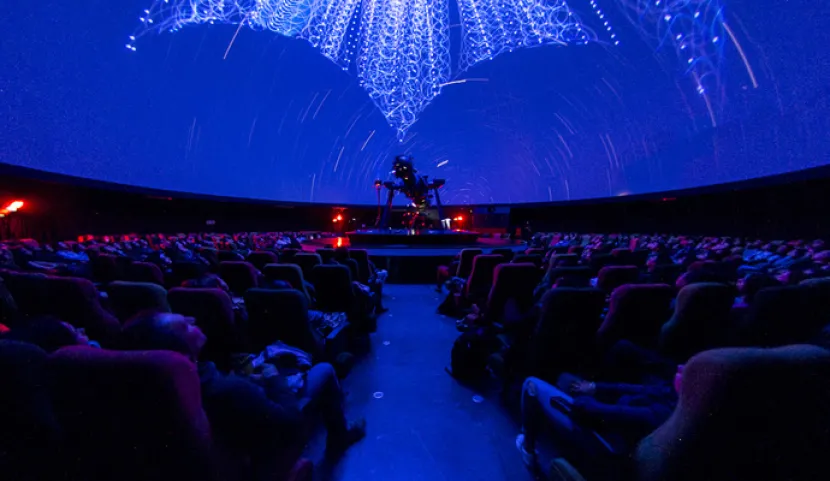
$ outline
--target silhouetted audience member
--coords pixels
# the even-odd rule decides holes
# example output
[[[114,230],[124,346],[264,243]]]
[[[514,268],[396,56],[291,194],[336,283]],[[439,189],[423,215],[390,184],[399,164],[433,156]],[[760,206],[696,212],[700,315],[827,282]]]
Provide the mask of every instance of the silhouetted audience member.
[[[93,347],[100,348],[98,343],[89,339],[83,329],[77,328],[54,317],[46,316],[33,319],[24,325],[11,330],[2,337],[3,339],[24,342],[38,346],[46,352],[51,353],[63,347],[77,345],[88,345]]]
[[[522,431],[516,442],[526,464],[534,470],[539,469],[539,445],[541,432],[551,431],[555,452],[573,462],[582,472],[597,475],[597,469],[611,469],[613,458],[630,452],[640,440],[662,424],[672,413],[677,401],[677,394],[670,382],[641,385],[589,382],[564,373],[555,386],[533,376],[525,381],[522,393]]]
[[[303,444],[303,432],[308,414],[320,413],[328,431],[327,445],[329,454],[337,454],[363,437],[365,433],[365,421],[347,422],[343,405],[343,394],[333,367],[325,362],[312,367],[298,380],[281,374],[273,364],[266,364],[256,367],[256,373],[248,376],[221,373],[212,362],[197,362],[199,354],[207,339],[191,318],[169,313],[143,313],[126,323],[122,336],[122,346],[129,350],[171,350],[188,356],[197,366],[201,382],[203,404],[212,427],[223,442],[251,456],[258,468],[268,470],[278,450],[290,449]]]

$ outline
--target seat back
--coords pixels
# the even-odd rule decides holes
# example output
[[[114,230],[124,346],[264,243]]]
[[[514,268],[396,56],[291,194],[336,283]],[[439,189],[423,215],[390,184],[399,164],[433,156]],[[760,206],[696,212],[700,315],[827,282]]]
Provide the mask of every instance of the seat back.
[[[44,314],[51,315],[76,327],[85,329],[90,338],[105,344],[113,341],[120,331],[120,323],[117,318],[102,307],[100,302],[99,295],[92,282],[86,279],[66,277],[46,277],[45,282],[48,302],[44,307]]]
[[[800,286],[789,286],[771,287],[760,290],[755,296],[735,339],[738,345],[771,347],[808,341],[820,331],[828,322],[830,304],[827,299],[821,295],[821,290],[799,285]]]
[[[169,479],[201,481],[218,478],[213,474],[210,427],[202,407],[200,383],[195,365],[182,355],[168,351],[120,352],[95,349],[84,346],[72,346],[53,353],[47,362],[46,381],[58,419],[63,427],[68,448],[85,480],[132,480]]]
[[[500,264],[495,267],[493,284],[488,296],[486,309],[487,315],[491,317],[494,322],[502,322],[508,300],[513,299],[520,310],[525,311],[533,305],[533,291],[540,279],[539,269],[532,263],[512,263],[510,264]]]
[[[302,252],[302,250],[294,248],[285,248],[280,251],[279,259],[280,263],[291,263],[295,255]]]
[[[133,262],[127,270],[126,280],[136,282],[154,283],[164,286],[164,276],[159,266],[155,264],[147,262]]]
[[[232,353],[243,351],[242,337],[235,324],[235,320],[232,301],[228,294],[221,289],[213,288],[172,288],[168,294],[168,299],[172,312],[195,318],[196,323],[207,337],[207,341],[201,353],[201,360],[215,361],[220,368],[228,365]]]
[[[641,481],[732,481],[736,480],[799,481],[826,479],[828,475],[826,457],[830,447],[830,365],[830,351],[815,346],[793,345],[774,349],[740,348],[710,350],[697,355],[685,366],[682,376],[679,402],[672,416],[661,426],[639,444],[634,454],[634,479]],[[786,389],[771,387],[785,385]]]
[[[655,265],[650,274],[650,278],[651,282],[667,284],[674,286],[677,280],[684,272],[684,268],[681,264],[661,264]]]
[[[311,272],[311,281],[315,288],[317,299],[317,308],[322,311],[327,312],[351,312],[354,305],[354,294],[352,290],[351,279],[351,274],[348,267],[340,265],[316,265]]]
[[[278,256],[274,252],[268,251],[254,251],[249,254],[246,260],[253,265],[256,269],[261,270],[263,269],[265,265],[273,263],[278,263]]]
[[[313,268],[322,264],[322,259],[319,254],[307,253],[302,253],[302,252],[294,255],[292,259],[286,262],[298,265],[301,269],[305,278],[310,279]]]
[[[486,297],[492,287],[495,270],[496,266],[504,262],[504,258],[500,255],[495,254],[486,255],[482,254],[475,257],[473,261],[473,267],[469,277],[465,285],[465,293],[468,298],[476,298]]]
[[[604,350],[610,347],[619,340],[628,340],[645,348],[656,348],[661,327],[669,319],[674,292],[671,286],[659,284],[628,284],[615,289],[611,295],[609,307],[607,314],[597,333],[597,338],[600,348]]]
[[[530,263],[534,265],[538,268],[542,266],[543,260],[541,255],[537,254],[518,254],[513,258],[512,263]]]
[[[47,354],[41,348],[27,343],[0,340],[0,425],[0,466],[4,479],[18,480],[59,479],[57,475],[64,471],[63,460],[59,458],[60,440],[60,427],[53,411],[51,401],[43,383],[43,375]]]
[[[219,263],[219,276],[227,283],[229,288],[232,293],[238,296],[242,296],[248,289],[258,287],[258,278],[259,274],[255,267],[250,263],[237,261],[224,261]]]
[[[580,257],[576,254],[557,254],[551,256],[548,262],[548,268],[565,267],[573,267],[578,265]]]
[[[217,251],[217,256],[219,263],[224,262],[238,262],[245,261],[243,257],[239,252],[233,251],[223,250]]]
[[[357,262],[359,275],[356,280],[364,284],[368,283],[371,273],[368,251],[364,249],[349,249],[351,258]]]
[[[596,333],[603,320],[602,315],[605,304],[605,295],[603,291],[593,288],[565,288],[550,289],[542,298],[540,314],[530,346],[531,364],[531,373],[544,379],[555,379],[562,371],[575,372],[585,372],[595,358],[596,346]]]
[[[543,248],[529,248],[525,250],[524,254],[529,255],[535,255],[544,256],[546,252],[547,251]]]
[[[108,287],[108,297],[115,315],[122,323],[139,313],[148,310],[163,312],[170,312],[170,306],[167,300],[167,291],[160,285],[153,283],[148,283],[121,281],[115,281]]]
[[[191,280],[198,279],[205,275],[208,271],[208,266],[207,266],[200,262],[186,261],[176,261],[171,266],[171,272],[168,281],[168,286],[173,287],[181,286],[185,282]]]
[[[559,267],[550,269],[546,275],[549,281],[551,286],[568,287],[590,287],[591,273],[590,268],[581,266],[579,267]]]
[[[351,278],[354,281],[358,280],[360,274],[359,271],[359,263],[354,259],[348,258],[346,259],[342,259],[338,261],[341,265],[346,266],[349,270]]]
[[[263,274],[268,281],[282,281],[287,282],[292,288],[301,292],[310,300],[312,300],[306,288],[303,273],[300,267],[295,264],[267,264],[263,270]]]
[[[597,287],[605,292],[610,293],[616,288],[626,284],[632,284],[638,282],[639,278],[639,269],[634,266],[606,266],[599,271],[597,281]]]
[[[115,256],[110,254],[102,254],[90,258],[89,263],[92,274],[95,281],[106,284],[116,280],[120,277],[118,266]]]
[[[511,262],[515,254],[511,248],[493,248],[490,254],[500,255],[504,258],[504,262]]]
[[[335,250],[332,248],[320,248],[315,251],[321,258],[322,263],[327,264],[331,262],[335,257]]]
[[[454,275],[463,279],[467,279],[468,278],[473,266],[473,261],[476,256],[483,253],[482,249],[476,248],[469,248],[465,249],[461,249],[457,271]]]
[[[731,324],[731,311],[735,296],[734,289],[724,284],[712,283],[695,283],[687,286],[680,290],[673,315],[662,327],[659,342],[659,347],[661,354],[682,364],[695,354],[709,349],[727,346],[729,336],[733,328]]]
[[[273,290],[256,288],[248,291],[245,296],[246,307],[248,314],[248,328],[252,352],[260,352],[267,346],[279,340],[289,345],[297,347],[313,355],[320,354],[320,347],[313,330],[308,321],[308,298],[301,292],[294,289]]]
[[[28,274],[9,271],[5,271],[2,275],[8,289],[16,304],[19,315],[26,317],[32,317],[44,314],[48,303],[48,296],[46,282],[47,276],[43,274]]]

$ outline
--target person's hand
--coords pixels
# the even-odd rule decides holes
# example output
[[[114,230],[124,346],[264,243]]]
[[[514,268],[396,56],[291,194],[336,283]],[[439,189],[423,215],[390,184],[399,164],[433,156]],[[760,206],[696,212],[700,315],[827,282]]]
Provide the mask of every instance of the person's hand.
[[[596,391],[596,387],[595,383],[588,381],[581,381],[571,383],[570,390],[572,394],[583,395],[593,395]]]

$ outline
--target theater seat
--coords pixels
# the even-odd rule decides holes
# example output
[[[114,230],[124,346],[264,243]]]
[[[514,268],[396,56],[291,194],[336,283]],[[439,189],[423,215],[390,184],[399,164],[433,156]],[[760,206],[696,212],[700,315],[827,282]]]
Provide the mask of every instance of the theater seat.
[[[493,248],[490,254],[499,255],[504,258],[504,262],[511,262],[515,254],[513,250],[509,248]]]
[[[369,261],[368,251],[364,249],[349,249],[350,257],[356,261],[358,265],[358,270],[359,274],[356,280],[364,284],[368,284],[371,272]]]
[[[136,282],[153,283],[164,286],[164,276],[159,266],[155,264],[147,262],[133,262],[129,267],[125,276],[127,281]]]
[[[302,292],[292,289],[279,290],[261,289],[256,288],[248,290],[245,296],[245,302],[248,315],[248,327],[251,349],[255,352],[259,352],[277,340],[289,345],[297,347],[311,354],[319,359],[323,352],[323,340],[318,338],[308,321],[308,299]]]
[[[578,266],[579,256],[575,254],[560,254],[551,256],[548,262],[548,268],[567,267],[573,267]]]
[[[317,308],[322,311],[327,312],[342,312],[351,313],[355,306],[355,297],[352,290],[351,279],[351,274],[348,267],[340,265],[317,265],[312,269],[311,276],[311,281],[315,288],[317,299]]]
[[[249,254],[246,260],[253,265],[256,269],[261,270],[263,269],[265,265],[272,263],[278,263],[278,256],[274,252],[266,251],[254,251]]]
[[[608,312],[597,333],[597,339],[601,350],[606,350],[619,340],[628,340],[644,348],[655,349],[662,325],[669,320],[674,291],[671,286],[660,284],[628,284],[615,289],[611,295]]]
[[[662,326],[659,342],[659,350],[662,355],[680,364],[684,363],[693,355],[709,349],[727,346],[733,328],[730,315],[735,296],[734,289],[724,284],[712,283],[695,283],[687,286],[680,290],[673,316]]]
[[[0,476],[7,480],[35,481],[53,479],[62,479],[60,475],[66,475],[66,460],[62,457],[60,433],[60,427],[53,411],[49,393],[45,388],[43,376],[47,355],[41,348],[26,343],[0,340],[0,407]]]
[[[492,287],[495,267],[504,262],[504,258],[499,255],[486,255],[482,254],[475,257],[473,261],[473,267],[469,277],[465,285],[465,294],[468,299],[474,302],[487,296]]]
[[[237,262],[225,261],[219,263],[219,276],[227,283],[230,290],[234,295],[242,297],[248,289],[258,287],[258,281],[259,273],[253,265],[247,262]]]
[[[227,293],[220,289],[212,288],[174,288],[169,291],[168,299],[172,312],[195,318],[196,323],[207,337],[207,342],[202,351],[200,360],[214,361],[220,369],[229,365],[231,354],[244,351],[244,344],[243,333],[239,332],[235,322],[232,300]]]
[[[542,267],[543,261],[542,255],[536,254],[520,254],[513,257],[512,263],[530,263],[534,265],[538,268]]]
[[[287,262],[300,266],[303,273],[304,278],[311,279],[311,273],[313,268],[322,264],[322,259],[318,254],[308,253],[301,253],[303,252],[295,254],[292,259]]]
[[[120,331],[120,323],[116,317],[104,309],[101,305],[98,292],[90,280],[85,279],[66,277],[46,277],[45,282],[48,301],[44,307],[43,314],[51,315],[76,327],[85,329],[90,338],[100,342],[105,345],[114,341]]]
[[[686,365],[682,375],[679,404],[669,419],[640,443],[633,455],[633,479],[640,481],[724,481],[747,480],[782,481],[810,481],[830,478],[827,454],[830,450],[830,374],[830,351],[815,346],[794,345],[773,349],[739,348],[711,350],[697,355]]]
[[[828,298],[815,294],[822,291],[811,289],[807,286],[782,286],[762,289],[754,297],[752,303],[739,328],[736,341],[738,345],[750,346],[773,347],[788,344],[807,342],[819,332],[828,322]]]
[[[605,304],[605,295],[602,290],[591,288],[563,288],[551,289],[542,297],[540,314],[529,347],[529,374],[553,381],[563,372],[585,372],[593,367],[596,359],[596,333],[603,320],[602,315]]]
[[[48,306],[48,296],[46,282],[47,276],[44,274],[33,274],[21,273],[10,271],[3,271],[2,276],[8,289],[16,304],[18,313],[22,317],[32,317],[45,314]]]
[[[541,276],[538,268],[533,263],[513,263],[509,264],[500,264],[495,268],[493,284],[488,296],[484,314],[495,323],[520,321],[515,317],[527,312],[533,304],[533,291]]]
[[[287,282],[292,288],[302,292],[311,302],[312,298],[306,287],[305,279],[302,271],[298,265],[294,264],[267,264],[263,270],[263,275],[267,281],[282,281]]]
[[[119,269],[115,256],[110,254],[102,254],[90,258],[89,263],[93,278],[95,281],[103,284],[107,284],[120,278]]]
[[[62,349],[51,355],[47,363],[47,384],[57,416],[63,428],[69,452],[83,479],[91,481],[142,481],[167,479],[200,481],[224,479],[217,468],[210,427],[201,403],[201,389],[196,366],[182,355],[167,351],[119,352],[72,346]]]
[[[149,310],[161,312],[171,312],[167,297],[167,292],[162,286],[152,283],[131,282],[123,281],[115,281],[108,287],[108,297],[116,317],[123,323],[135,315],[143,311]]]
[[[330,263],[335,257],[335,250],[331,248],[320,248],[315,251],[315,253],[321,256],[321,261],[325,264]]]
[[[638,282],[639,278],[639,269],[634,266],[606,266],[599,271],[597,281],[597,287],[609,294],[616,288],[626,284],[632,284]]]
[[[476,248],[467,248],[460,251],[458,268],[456,272],[450,274],[463,279],[468,279],[473,267],[473,261],[476,256],[483,254],[482,249]]]

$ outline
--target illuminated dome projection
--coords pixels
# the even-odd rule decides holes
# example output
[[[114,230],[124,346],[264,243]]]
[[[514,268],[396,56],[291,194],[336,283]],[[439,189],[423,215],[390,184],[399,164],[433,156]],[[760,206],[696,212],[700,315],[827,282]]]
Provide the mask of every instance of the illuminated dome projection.
[[[357,0],[88,0],[81,9],[71,0],[46,0],[10,3],[0,21],[4,32],[0,60],[1,162],[102,181],[188,193],[289,202],[375,205],[374,180],[389,180],[392,161],[397,155],[412,155],[421,173],[447,181],[440,194],[444,205],[562,202],[686,189],[775,175],[830,164],[830,29],[815,0]]]
[[[346,70],[354,63],[362,86],[402,139],[421,113],[453,78],[450,38],[450,0],[257,0],[237,1],[215,0],[157,0],[139,19],[145,27],[139,33],[157,30],[174,32],[188,25],[220,22],[273,32],[284,36],[303,38],[329,59]],[[465,70],[480,62],[516,48],[584,43],[593,38],[563,0],[458,0],[457,7],[461,17],[463,53],[459,69]],[[132,35],[126,48],[135,51],[136,36]]]

